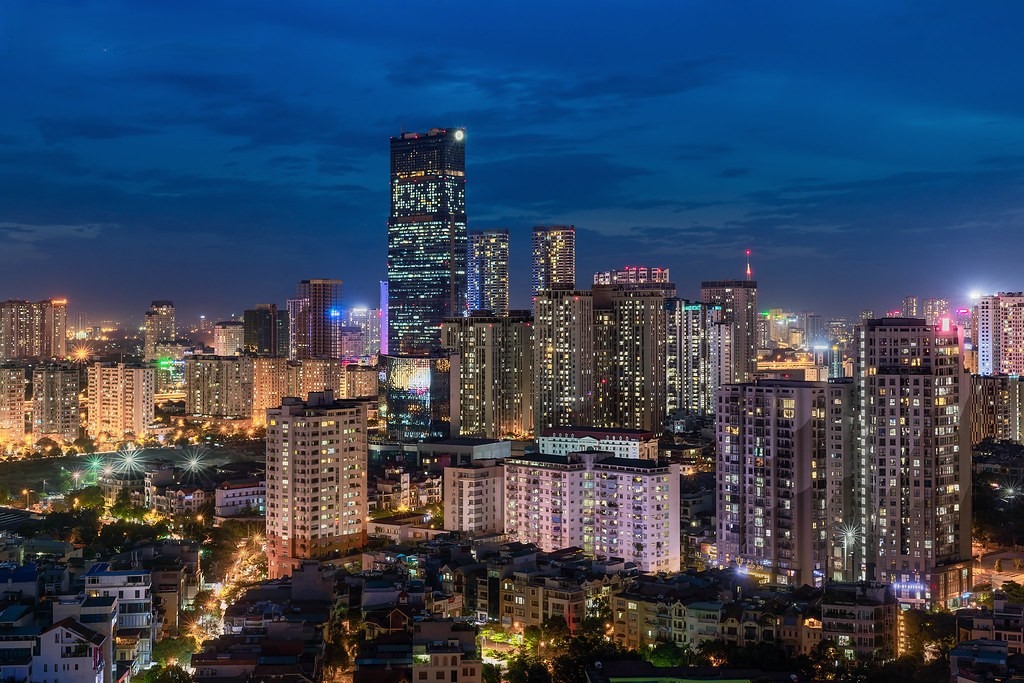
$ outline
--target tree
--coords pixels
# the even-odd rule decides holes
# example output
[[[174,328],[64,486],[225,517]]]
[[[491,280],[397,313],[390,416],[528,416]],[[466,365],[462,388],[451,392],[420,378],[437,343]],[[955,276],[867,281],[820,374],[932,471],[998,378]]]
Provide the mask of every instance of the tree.
[[[161,666],[175,665],[188,666],[192,656],[196,651],[195,641],[187,636],[181,636],[173,638],[165,638],[155,643],[152,648],[152,661]]]
[[[144,683],[195,683],[195,679],[187,670],[180,666],[174,665],[163,667],[155,666],[146,671],[144,678]]]
[[[505,676],[507,683],[552,683],[552,676],[547,667],[540,661],[524,653],[520,653],[509,660]]]
[[[930,612],[912,609],[902,612],[904,633],[908,654],[924,662],[926,651],[940,657],[944,657],[956,642],[956,617],[952,613],[941,611]]]
[[[1004,593],[1008,602],[1012,604],[1016,604],[1020,605],[1024,604],[1024,586],[1023,586],[1015,581],[1004,581],[998,590]]]
[[[35,442],[35,447],[36,451],[43,454],[47,457],[59,457],[62,453],[61,445],[53,439],[48,437],[44,437]]]
[[[130,491],[126,488],[122,488],[119,492],[110,510],[110,515],[116,519],[126,521],[141,522],[148,511],[144,508],[133,504],[131,500]]]
[[[585,669],[596,661],[618,659],[631,659],[636,660],[640,658],[638,653],[624,648],[616,643],[606,640],[603,634],[581,631],[557,643],[556,647],[560,653],[552,662],[552,682],[557,683],[586,683]]]
[[[102,510],[105,504],[103,492],[99,486],[94,485],[70,491],[66,495],[66,500],[70,501],[75,508],[92,509]]]
[[[482,669],[482,683],[502,683],[501,671],[496,664],[484,663]]]
[[[688,663],[690,654],[689,649],[684,649],[671,642],[658,643],[658,644],[644,653],[644,657],[653,665],[657,667],[674,667],[683,666]]]
[[[96,447],[93,439],[89,437],[81,437],[74,440],[73,445],[76,450],[80,453],[92,454],[96,452]]]

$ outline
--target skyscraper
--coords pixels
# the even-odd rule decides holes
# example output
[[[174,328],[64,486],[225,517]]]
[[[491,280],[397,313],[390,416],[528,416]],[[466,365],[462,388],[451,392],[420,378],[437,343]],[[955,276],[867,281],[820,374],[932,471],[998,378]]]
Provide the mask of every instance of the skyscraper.
[[[214,355],[221,356],[229,356],[241,354],[244,349],[244,340],[245,338],[243,322],[230,320],[228,321],[220,321],[214,324]]]
[[[891,583],[901,602],[930,607],[956,608],[963,593],[971,590],[971,476],[968,414],[960,411],[962,374],[957,329],[947,321],[940,326],[928,326],[923,319],[885,318],[864,321],[858,332],[855,380],[857,386],[860,448],[854,493],[864,534],[857,542],[858,556],[863,558],[863,578]]]
[[[721,306],[675,298],[670,298],[665,301],[667,330],[666,345],[666,367],[667,415],[679,412],[700,415],[709,415],[713,413],[720,377],[721,352],[723,348],[722,339]]]
[[[592,292],[585,290],[562,289],[541,291],[535,298],[534,387],[535,430],[572,425],[590,425],[593,419],[594,377],[594,313]]]
[[[145,315],[144,328],[144,345],[143,354],[146,361],[157,360],[156,345],[160,342],[172,341],[176,339],[175,309],[172,301],[166,300],[153,301]]]
[[[224,419],[248,419],[252,416],[254,371],[253,358],[249,356],[225,355],[197,355],[185,359],[185,378],[186,414],[191,416]]]
[[[556,290],[575,289],[575,227],[571,226],[538,226],[533,228],[532,239],[532,292],[535,297],[543,290]]]
[[[339,557],[343,553],[363,546],[366,540],[367,496],[367,415],[365,402],[336,400],[331,391],[310,394],[307,401],[286,397],[281,407],[267,410],[267,552],[270,578],[288,576],[304,559],[325,560]]]
[[[674,294],[674,286],[668,283],[597,285],[593,286],[594,332],[594,387],[593,424],[602,427],[614,427],[660,431],[664,422],[666,405],[666,323],[665,294]]]
[[[719,564],[741,561],[751,572],[772,583],[792,585],[821,585],[828,569],[832,540],[827,523],[828,513],[826,480],[829,466],[826,433],[826,407],[828,403],[828,385],[822,382],[759,380],[753,383],[725,385],[719,390],[716,414],[718,515],[717,546]]]
[[[275,304],[257,304],[254,309],[245,310],[243,315],[244,345],[246,352],[263,356],[288,356],[289,323],[287,311],[279,311]]]
[[[78,367],[71,365],[49,364],[36,366],[32,373],[32,430],[35,441],[47,436],[61,442],[70,442],[78,438],[80,425],[79,396],[80,373]]]
[[[345,323],[347,327],[359,328],[361,335],[360,345],[356,356],[363,358],[375,356],[381,352],[381,341],[380,337],[381,327],[381,309],[357,307],[346,310]]]
[[[27,379],[27,372],[25,364],[11,362],[0,363],[0,451],[5,451],[12,446],[19,447],[23,446],[26,432],[25,425],[25,403]]]
[[[426,133],[407,133],[391,138],[391,210],[388,225],[388,349],[390,354],[423,355],[436,351],[440,344],[440,327],[444,318],[463,314],[467,307],[466,286],[467,224],[465,190],[465,130],[460,128],[435,128]]]
[[[95,363],[88,368],[88,432],[94,439],[106,434],[117,441],[129,433],[141,438],[146,433],[154,418],[155,371],[153,367],[116,363]]]
[[[0,361],[17,359],[40,358],[38,359],[61,358],[66,357],[66,335],[67,301],[63,299],[53,299],[37,302],[31,302],[20,300],[10,300],[0,303]]]
[[[534,346],[532,318],[527,312],[512,311],[506,316],[496,316],[478,312],[466,317],[448,318],[442,327],[444,347],[459,355],[459,386],[460,431],[461,435],[486,438],[525,437],[533,433],[533,360]]]
[[[920,298],[915,296],[908,296],[903,298],[901,306],[901,316],[907,318],[916,318],[919,316]]]
[[[730,339],[722,341],[730,345],[729,354],[731,362],[722,366],[722,384],[747,382],[752,380],[757,369],[757,349],[758,293],[756,281],[746,280],[702,281],[702,300],[706,303],[721,306],[723,323],[728,326]]]
[[[340,358],[342,354],[341,344],[342,312],[342,281],[334,279],[312,279],[300,281],[297,288],[297,298],[289,301],[290,332],[292,337],[290,346],[294,348],[296,359],[317,358]]]
[[[506,315],[508,311],[509,291],[509,230],[494,230],[474,231],[469,233],[467,262],[468,306],[470,311],[488,311],[497,316]]]

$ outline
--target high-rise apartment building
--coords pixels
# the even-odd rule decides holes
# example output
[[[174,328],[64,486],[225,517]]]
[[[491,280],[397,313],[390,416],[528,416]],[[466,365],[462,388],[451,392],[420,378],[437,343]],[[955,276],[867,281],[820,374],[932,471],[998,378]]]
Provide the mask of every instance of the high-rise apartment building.
[[[533,379],[534,330],[532,317],[526,311],[512,311],[505,317],[476,312],[467,317],[447,318],[442,327],[442,346],[459,356],[459,381],[460,435],[486,438],[526,438],[533,433],[534,412],[533,407]]]
[[[977,372],[982,375],[1001,374],[1024,375],[1024,292],[1001,292],[995,295],[987,295],[980,297],[974,311],[975,328],[972,339],[977,353]]]
[[[145,314],[144,327],[144,360],[149,361],[157,360],[156,345],[161,342],[173,342],[176,338],[176,329],[175,310],[173,302],[168,300],[158,300],[152,302],[149,309]]]
[[[903,318],[917,318],[920,314],[920,298],[915,296],[908,296],[903,298],[900,312]]]
[[[666,283],[654,284],[595,285],[592,290],[594,325],[594,391],[592,424],[603,427],[618,427],[660,431],[665,418],[666,400],[666,338],[667,334],[665,294],[674,294],[674,286]]]
[[[721,306],[676,298],[670,298],[665,300],[667,333],[666,340],[666,412],[670,415],[678,412],[700,415],[709,415],[713,413],[720,380],[723,349],[727,348],[722,342]]]
[[[106,435],[118,440],[128,434],[143,436],[154,419],[154,403],[155,373],[153,367],[120,363],[98,363],[91,364],[88,369],[88,433],[94,438]]]
[[[288,357],[289,326],[288,311],[279,311],[275,304],[257,304],[254,308],[245,310],[243,316],[243,348],[247,353],[264,356]]]
[[[241,354],[244,350],[245,343],[244,324],[238,321],[221,321],[214,324],[214,355],[221,356],[229,356]]]
[[[306,401],[287,397],[280,407],[267,411],[267,550],[270,578],[289,575],[304,560],[330,560],[365,544],[368,507],[367,488],[367,407],[365,402],[337,400],[330,391],[310,394]]]
[[[345,316],[345,323],[346,327],[359,329],[361,336],[360,343],[355,357],[368,359],[375,356],[381,352],[381,340],[380,336],[381,326],[381,309],[358,307],[347,310]]]
[[[756,281],[746,280],[702,281],[702,300],[706,303],[721,306],[722,323],[728,326],[728,339],[723,337],[722,342],[730,347],[727,353],[730,363],[723,363],[721,370],[722,384],[743,383],[752,380],[757,369],[757,349],[758,293]]]
[[[249,419],[252,415],[254,376],[254,359],[248,356],[220,355],[196,355],[185,359],[185,414],[195,417],[226,419]]]
[[[719,564],[739,563],[770,582],[796,586],[822,584],[829,570],[834,530],[828,525],[827,484],[829,469],[827,430],[828,385],[820,382],[761,380],[752,383],[723,385],[717,395],[716,424],[717,455],[716,480],[718,500],[716,544]]]
[[[533,228],[532,239],[532,292],[535,297],[546,290],[575,290],[575,226],[538,226]]]
[[[289,324],[291,340],[290,347],[294,352],[293,359],[322,358],[340,358],[342,354],[342,281],[333,279],[312,279],[299,282],[296,298],[288,301]]]
[[[928,326],[923,319],[887,318],[867,320],[859,327],[855,371],[858,399],[860,456],[854,491],[863,533],[856,543],[865,578],[891,583],[901,603],[948,608],[958,606],[961,594],[971,590],[971,478],[968,413],[961,413],[963,371],[960,361],[957,329],[947,321],[940,326]]]
[[[501,462],[493,460],[482,460],[458,466],[445,467],[443,480],[444,530],[476,535],[504,534],[504,498],[505,490],[504,469]]]
[[[51,299],[38,302],[11,300],[0,302],[0,361],[35,358],[42,359],[65,358],[67,349],[67,301],[63,299]]]
[[[593,285],[639,285],[662,284],[671,284],[670,273],[668,268],[637,266],[627,266],[620,269],[595,273],[593,279]]]
[[[8,447],[15,445],[23,445],[26,433],[25,404],[27,378],[27,371],[25,366],[19,363],[11,362],[0,363],[0,451],[6,451]]]
[[[599,557],[615,557],[636,563],[642,572],[676,572],[680,566],[679,499],[679,465],[661,465],[657,461],[618,457],[609,452],[588,451],[559,455],[536,454],[505,458],[505,534],[523,543],[533,543],[546,553],[575,545]]]
[[[507,314],[509,303],[509,231],[502,229],[469,232],[467,263],[468,307],[470,311],[490,311],[493,315],[502,316]]]
[[[460,128],[435,128],[426,133],[404,133],[391,139],[391,208],[388,226],[388,352],[393,355],[424,355],[436,351],[440,343],[440,327],[444,318],[461,315],[467,310],[466,285],[467,226],[465,192],[465,130]]]
[[[592,292],[585,290],[542,290],[534,299],[534,429],[538,431],[551,427],[593,424],[594,373],[594,310]]]
[[[923,301],[922,314],[928,325],[936,325],[941,324],[942,318],[950,317],[951,313],[950,305],[948,299],[938,298],[930,298]]]
[[[35,366],[32,373],[32,430],[35,441],[47,436],[59,442],[71,442],[79,437],[80,419],[79,393],[80,387],[80,378],[79,367],[72,365],[51,364]]]

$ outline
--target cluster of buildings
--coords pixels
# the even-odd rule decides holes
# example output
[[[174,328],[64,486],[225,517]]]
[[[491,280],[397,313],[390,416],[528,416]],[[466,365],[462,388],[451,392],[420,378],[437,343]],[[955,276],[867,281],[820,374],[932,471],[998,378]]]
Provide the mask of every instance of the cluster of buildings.
[[[0,551],[7,560],[0,567],[0,581],[4,588],[0,602],[0,675],[4,680],[79,683],[108,683],[128,680],[152,664],[153,643],[160,637],[177,635],[185,625],[178,620],[182,609],[193,600],[202,581],[198,544],[178,541],[154,542],[105,560],[87,560],[70,544],[51,541],[40,543],[5,534],[0,540]]]

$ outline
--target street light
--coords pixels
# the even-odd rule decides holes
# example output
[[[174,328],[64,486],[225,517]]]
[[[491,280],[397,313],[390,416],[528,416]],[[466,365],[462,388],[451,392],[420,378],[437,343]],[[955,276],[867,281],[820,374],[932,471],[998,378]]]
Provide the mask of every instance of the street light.
[[[29,498],[30,489],[23,489],[22,493],[25,497],[26,501],[25,504],[25,508],[28,509],[30,505]]]

